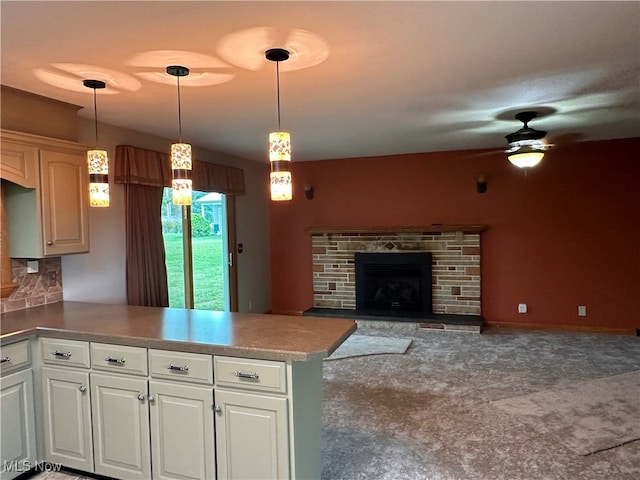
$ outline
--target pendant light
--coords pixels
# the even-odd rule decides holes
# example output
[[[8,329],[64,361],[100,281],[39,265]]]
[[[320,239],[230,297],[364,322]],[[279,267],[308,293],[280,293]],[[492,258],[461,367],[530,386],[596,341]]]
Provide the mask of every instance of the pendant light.
[[[180,77],[189,75],[189,68],[181,66],[168,66],[166,69],[167,73],[177,78],[178,108],[179,142],[171,145],[172,190],[173,191],[172,200],[174,204],[187,206],[192,204],[192,182],[191,177],[192,163],[191,144],[182,143],[181,116],[180,85]]]
[[[105,88],[106,84],[102,81],[87,79],[82,82],[85,87],[93,89],[94,100],[95,138],[95,148],[87,151],[87,161],[89,177],[89,198],[91,207],[109,207],[108,161],[107,151],[98,148],[98,128],[97,109],[96,90]]]
[[[290,133],[281,131],[280,122],[280,96],[279,73],[279,62],[288,60],[290,54],[287,50],[279,48],[274,48],[266,51],[265,56],[267,60],[276,62],[277,86],[277,109],[278,131],[269,133],[269,158],[271,167],[270,180],[271,201],[275,201],[292,200],[292,177],[290,169],[291,153],[291,146]]]

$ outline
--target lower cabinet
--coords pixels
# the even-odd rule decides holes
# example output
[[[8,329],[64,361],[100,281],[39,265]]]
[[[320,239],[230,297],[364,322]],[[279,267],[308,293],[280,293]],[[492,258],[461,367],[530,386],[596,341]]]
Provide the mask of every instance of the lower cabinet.
[[[151,475],[149,413],[147,401],[147,379],[124,376],[91,373],[91,397],[93,421],[93,449],[95,464],[95,473],[111,477],[125,479],[148,479]]]
[[[93,455],[91,413],[89,387],[89,372],[85,371],[60,368],[43,367],[41,371],[43,384],[42,399],[44,427],[44,460],[54,463],[59,463],[68,467],[90,472],[94,472]]]
[[[262,480],[319,478],[321,470],[321,443],[322,361],[291,362],[262,360],[45,338],[39,340],[41,356],[42,401],[35,401],[41,408],[43,441],[37,444],[44,447],[39,459],[111,478],[131,480],[155,479],[208,480]],[[30,369],[6,375],[2,380],[2,440],[12,437],[10,460],[33,456],[29,430],[33,430],[33,412],[24,413],[25,405],[34,405],[24,397],[32,396]],[[12,478],[3,472],[1,480]],[[14,435],[22,440],[13,442]]]
[[[150,400],[151,439],[154,479],[194,479],[211,480],[215,479],[213,398],[213,388],[152,380],[149,384]]]
[[[37,459],[36,454],[36,440],[33,401],[32,369],[28,369],[1,378],[0,399],[1,410],[0,425],[1,465],[0,476],[2,480],[12,479],[35,465]]]
[[[218,474],[219,479],[242,479],[246,480],[279,479],[290,479],[289,465],[288,418],[287,398],[217,389],[215,393],[217,418],[216,423],[216,434]]]

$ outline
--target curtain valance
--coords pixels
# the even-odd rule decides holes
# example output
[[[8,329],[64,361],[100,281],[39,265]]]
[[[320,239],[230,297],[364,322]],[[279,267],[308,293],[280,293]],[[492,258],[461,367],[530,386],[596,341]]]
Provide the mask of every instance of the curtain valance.
[[[119,183],[132,184],[161,187],[171,187],[171,180],[170,159],[167,153],[161,152],[125,145],[118,145],[116,149],[114,182]],[[245,193],[244,171],[238,168],[201,161],[194,161],[192,173],[193,189],[199,191],[213,191],[228,195],[241,195]]]

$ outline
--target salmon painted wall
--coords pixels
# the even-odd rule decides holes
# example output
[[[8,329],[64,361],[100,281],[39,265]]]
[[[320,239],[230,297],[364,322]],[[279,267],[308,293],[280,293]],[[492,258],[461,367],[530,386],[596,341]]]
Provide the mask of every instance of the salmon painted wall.
[[[540,165],[526,172],[511,165],[502,154],[473,155],[480,152],[461,151],[293,163],[294,199],[290,202],[272,202],[270,208],[272,311],[278,313],[299,313],[313,306],[311,238],[306,231],[309,227],[330,227],[417,226],[433,224],[483,224],[489,226],[482,236],[482,315],[486,322],[551,326],[594,327],[640,329],[640,309],[636,304],[640,291],[640,138],[560,145],[549,151]],[[476,178],[479,174],[486,176],[488,188],[485,194],[476,193]],[[304,184],[314,185],[315,199],[306,200],[303,189]],[[518,303],[528,303],[528,314],[517,314]],[[577,305],[587,305],[587,317],[578,317]]]

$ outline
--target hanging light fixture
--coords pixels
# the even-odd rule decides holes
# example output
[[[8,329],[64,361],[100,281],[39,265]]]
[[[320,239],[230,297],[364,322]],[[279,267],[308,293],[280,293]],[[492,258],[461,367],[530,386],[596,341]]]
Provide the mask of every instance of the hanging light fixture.
[[[181,116],[180,85],[180,77],[189,75],[189,68],[181,66],[168,66],[166,69],[167,73],[177,78],[178,106],[179,142],[171,145],[172,190],[173,191],[172,200],[175,205],[191,205],[192,201],[192,184],[191,175],[192,165],[191,144],[182,143]]]
[[[106,84],[102,81],[88,79],[83,81],[83,86],[93,89],[94,99],[95,139],[95,148],[87,151],[87,161],[89,177],[89,198],[91,207],[109,207],[108,161],[107,151],[98,148],[98,128],[97,109],[96,90],[105,88]]]
[[[279,73],[279,62],[288,60],[290,54],[287,50],[280,48],[274,48],[266,51],[265,56],[267,60],[276,62],[277,84],[277,107],[278,131],[269,133],[269,158],[271,167],[270,180],[271,201],[275,201],[292,200],[292,177],[290,169],[291,153],[291,144],[290,133],[281,131],[280,120],[280,96]]]
[[[506,151],[509,161],[514,165],[520,168],[530,168],[538,165],[543,158],[545,150],[551,146],[544,141],[547,132],[531,128],[527,125],[531,120],[537,117],[537,111],[524,111],[516,114],[515,118],[523,123],[523,127],[517,131],[506,136],[510,148]]]

